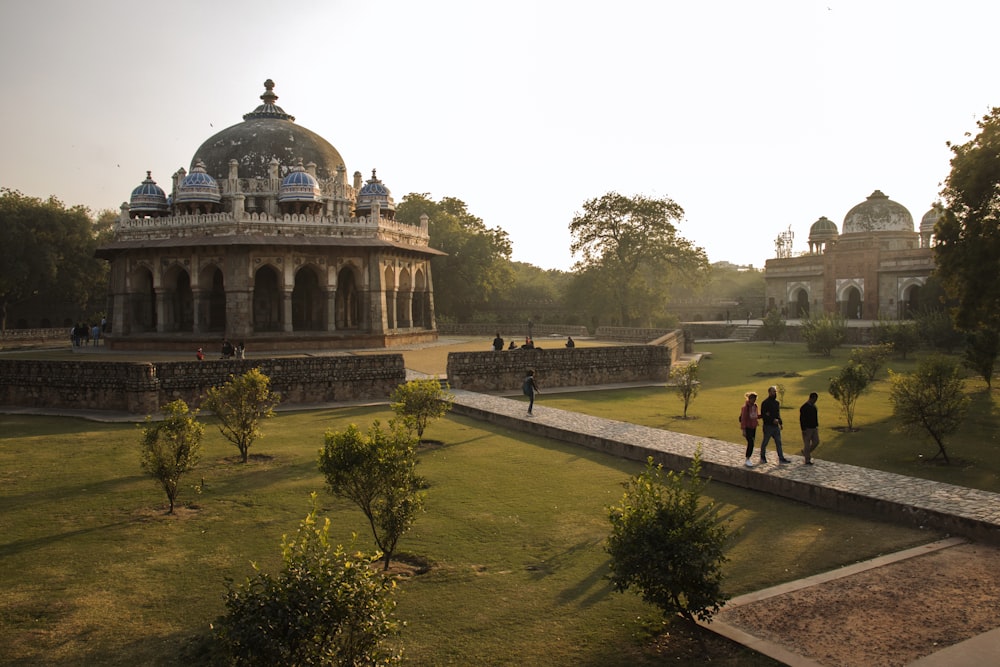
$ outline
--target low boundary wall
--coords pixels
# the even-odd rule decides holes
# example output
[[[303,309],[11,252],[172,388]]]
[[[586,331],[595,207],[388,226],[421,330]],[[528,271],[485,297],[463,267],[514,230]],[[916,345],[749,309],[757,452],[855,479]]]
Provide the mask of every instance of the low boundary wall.
[[[534,369],[542,392],[548,387],[584,386],[644,381],[666,382],[671,367],[672,349],[666,346],[635,345],[565,349],[521,349],[500,351],[448,353],[447,376],[451,388],[482,392],[499,392],[519,389],[528,369]]]
[[[283,405],[304,405],[337,401],[386,400],[395,388],[406,381],[402,354],[378,354],[373,355],[235,360],[152,362],[106,362],[19,360],[0,360],[0,405],[22,407],[114,411],[142,414],[153,414],[165,403],[179,398],[194,406],[198,406],[205,391],[253,368],[258,368],[271,379],[272,389],[281,393]]]

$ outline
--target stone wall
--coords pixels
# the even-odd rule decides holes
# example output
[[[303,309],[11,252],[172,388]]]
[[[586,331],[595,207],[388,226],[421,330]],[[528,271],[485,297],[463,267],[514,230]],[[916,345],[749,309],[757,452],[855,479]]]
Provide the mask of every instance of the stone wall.
[[[271,379],[272,389],[281,393],[284,405],[303,405],[336,401],[385,400],[396,386],[405,382],[405,369],[402,354],[378,354],[358,356],[157,362],[94,362],[26,360],[0,360],[0,405],[21,407],[93,410],[127,412],[139,415],[155,412],[162,404],[180,398],[194,406],[198,406],[205,391],[253,368],[258,368]]]
[[[603,326],[596,328],[595,337],[600,340],[608,340],[643,343],[648,343],[664,336],[672,332],[672,329],[628,327],[618,327]]]
[[[523,341],[515,339],[526,337],[528,328],[526,323],[515,324],[481,323],[443,323],[439,321],[437,325],[437,330],[440,335],[467,336],[479,336],[488,337],[491,342],[498,331],[508,342],[512,336],[519,345]],[[567,336],[586,337],[590,334],[585,326],[551,324],[553,325],[532,324],[532,336],[536,341],[543,343],[542,338],[552,336],[563,337]]]
[[[543,392],[548,387],[583,386],[643,381],[663,382],[667,380],[671,365],[671,348],[664,346],[637,345],[628,346],[546,349],[448,353],[447,376],[452,388],[473,391],[499,392],[519,390],[528,369],[534,369],[539,386]]]

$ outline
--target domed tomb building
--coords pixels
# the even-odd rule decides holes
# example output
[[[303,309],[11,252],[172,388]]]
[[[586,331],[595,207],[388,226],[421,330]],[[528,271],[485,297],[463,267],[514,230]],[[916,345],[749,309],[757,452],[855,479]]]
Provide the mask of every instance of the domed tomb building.
[[[765,297],[767,310],[778,309],[790,318],[803,318],[813,314],[836,313],[850,319],[900,319],[910,317],[916,307],[918,295],[934,268],[932,244],[933,227],[937,217],[937,205],[923,217],[919,231],[915,231],[913,217],[905,207],[876,190],[864,201],[853,207],[847,214],[839,233],[835,223],[823,216],[810,226],[807,251],[799,254],[783,253],[765,263]]]
[[[110,262],[108,345],[114,349],[193,349],[223,340],[244,341],[251,351],[388,346],[436,339],[431,258],[442,253],[430,248],[426,215],[417,226],[396,222],[394,201],[388,188],[374,175],[365,183],[358,171],[349,182],[343,157],[328,141],[300,125],[277,104],[273,81],[267,80],[261,104],[234,125],[209,138],[194,152],[188,172],[183,167],[171,176],[168,194],[149,173],[122,206],[112,241],[102,246],[97,254]]]

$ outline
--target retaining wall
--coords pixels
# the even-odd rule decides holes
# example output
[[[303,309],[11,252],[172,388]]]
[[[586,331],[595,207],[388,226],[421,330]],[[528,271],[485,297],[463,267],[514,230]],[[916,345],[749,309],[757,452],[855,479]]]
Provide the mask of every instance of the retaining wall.
[[[288,405],[365,400],[386,400],[396,386],[405,382],[405,368],[401,353],[356,356],[157,362],[92,362],[80,361],[0,360],[0,405],[23,407],[122,411],[137,414],[151,414],[165,403],[179,398],[194,406],[198,406],[205,391],[253,368],[258,368],[271,379],[271,388],[282,394],[282,403]]]

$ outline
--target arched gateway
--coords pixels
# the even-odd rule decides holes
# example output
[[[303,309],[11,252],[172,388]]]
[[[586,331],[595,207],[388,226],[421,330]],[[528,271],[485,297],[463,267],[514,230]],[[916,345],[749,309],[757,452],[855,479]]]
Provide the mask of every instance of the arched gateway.
[[[182,168],[173,174],[169,196],[148,173],[123,206],[111,241],[100,248],[97,255],[111,262],[108,345],[114,349],[192,349],[223,339],[242,340],[251,351],[332,347],[377,347],[436,338],[430,259],[442,253],[429,247],[428,218],[415,225],[396,222],[392,194],[376,176],[363,183],[359,171],[349,183],[343,159],[329,141],[298,125],[277,103],[270,79],[259,105],[240,122],[207,139],[193,155],[189,172]]]

